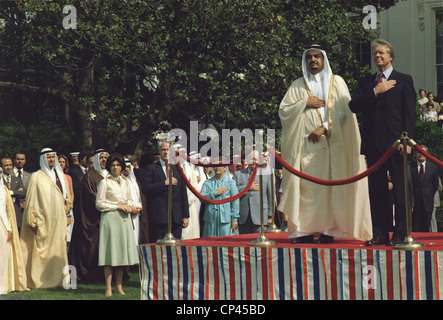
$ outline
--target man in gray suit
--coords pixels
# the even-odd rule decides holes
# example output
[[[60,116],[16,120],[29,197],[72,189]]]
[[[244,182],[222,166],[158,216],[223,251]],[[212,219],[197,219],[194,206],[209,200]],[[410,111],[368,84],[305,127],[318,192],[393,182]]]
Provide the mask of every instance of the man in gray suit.
[[[1,160],[1,166],[3,170],[3,181],[4,185],[8,188],[14,204],[15,214],[16,212],[17,226],[20,233],[22,221],[22,210],[20,209],[20,205],[19,201],[25,198],[26,194],[26,190],[24,187],[22,180],[21,180],[13,174],[13,164],[12,159],[4,156]]]
[[[259,171],[258,171],[253,183],[248,192],[240,198],[240,207],[239,232],[240,234],[253,233],[257,233],[261,232],[260,194],[259,175]],[[270,170],[262,170],[263,172],[262,180],[263,186],[263,211],[265,222],[265,227],[268,223],[268,220],[272,218],[271,204],[272,206],[271,182],[269,174],[264,174]],[[254,150],[252,154],[252,160],[253,164],[244,169],[234,172],[234,176],[233,178],[236,182],[237,187],[240,193],[247,185],[259,156],[258,151]]]
[[[24,170],[24,167],[26,163],[26,156],[25,154],[21,152],[17,152],[14,157],[14,175],[22,180],[25,188],[26,189],[31,175],[32,174]]]
[[[24,170],[24,167],[26,163],[26,154],[22,152],[16,152],[13,159],[14,165],[13,174],[22,181],[25,191],[27,190],[29,180],[32,174]],[[24,210],[25,204],[25,197],[22,198],[18,200],[21,212],[21,216],[22,215]],[[18,224],[18,228],[22,227]]]

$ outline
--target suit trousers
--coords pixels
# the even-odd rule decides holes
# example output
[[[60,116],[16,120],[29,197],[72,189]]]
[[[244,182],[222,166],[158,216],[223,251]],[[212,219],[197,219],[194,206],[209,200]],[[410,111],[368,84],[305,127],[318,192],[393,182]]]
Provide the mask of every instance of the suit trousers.
[[[261,225],[255,225],[252,220],[251,215],[251,211],[250,213],[249,211],[247,220],[242,224],[239,223],[239,232],[240,234],[259,233],[261,232]]]
[[[168,224],[151,224],[150,227],[151,231],[150,238],[151,242],[155,242],[164,238],[168,232]],[[172,222],[171,228],[171,232],[176,239],[181,239],[183,225]]]
[[[415,232],[430,232],[430,227],[432,215],[432,211],[430,212],[426,211],[426,210],[424,206],[423,199],[419,198],[414,198],[414,209],[412,215],[412,231]]]
[[[373,229],[373,237],[378,237],[383,240],[389,240],[389,232],[394,231],[393,238],[400,238],[402,241],[406,235],[406,212],[404,178],[403,158],[399,153],[395,153],[376,171],[372,174],[368,176],[368,181]],[[389,196],[388,183],[388,174],[390,175],[394,186],[393,192],[395,209],[393,218],[392,201]],[[383,154],[371,154],[366,156],[368,168],[374,165],[380,158]]]

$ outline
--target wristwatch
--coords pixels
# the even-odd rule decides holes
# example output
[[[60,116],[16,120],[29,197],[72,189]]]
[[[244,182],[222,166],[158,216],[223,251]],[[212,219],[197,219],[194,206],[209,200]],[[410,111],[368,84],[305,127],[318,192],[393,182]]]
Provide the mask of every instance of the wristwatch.
[[[322,123],[321,128],[325,129],[324,130],[324,134],[327,135],[328,130],[327,129]]]

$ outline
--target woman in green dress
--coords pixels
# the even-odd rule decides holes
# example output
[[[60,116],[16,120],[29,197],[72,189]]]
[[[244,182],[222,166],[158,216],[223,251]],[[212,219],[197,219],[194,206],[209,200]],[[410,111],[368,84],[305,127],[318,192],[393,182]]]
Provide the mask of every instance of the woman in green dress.
[[[123,274],[126,267],[132,265],[139,263],[137,249],[133,233],[131,214],[138,214],[142,208],[132,206],[132,200],[128,182],[125,177],[121,174],[126,166],[123,155],[117,154],[109,155],[106,165],[108,176],[100,182],[97,188],[96,207],[101,213],[100,227],[98,264],[104,267],[104,271],[106,286],[105,296],[112,296],[112,275],[115,271],[116,289],[116,293],[123,294],[122,283]]]

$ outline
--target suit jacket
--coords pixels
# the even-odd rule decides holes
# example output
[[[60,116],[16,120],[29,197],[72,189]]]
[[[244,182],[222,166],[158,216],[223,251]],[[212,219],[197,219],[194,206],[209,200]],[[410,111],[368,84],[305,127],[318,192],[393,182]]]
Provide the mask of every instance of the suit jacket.
[[[425,168],[425,173],[424,178],[422,183],[420,182],[419,173],[419,166],[417,162],[410,164],[411,171],[411,178],[413,187],[414,201],[415,204],[421,202],[426,212],[432,213],[434,205],[434,196],[438,189],[439,185],[439,179],[437,166],[433,163],[429,161],[426,161]]]
[[[9,187],[6,181],[5,175],[3,175],[3,181],[4,185],[8,187],[8,189],[12,192],[11,196],[15,198],[15,200],[21,199],[25,198],[26,194],[26,190],[22,181],[17,177],[15,177],[12,173],[11,176],[11,180],[10,185]],[[19,192],[19,189],[23,189],[21,190]]]
[[[73,185],[74,195],[75,195],[79,194],[80,190],[81,181],[84,175],[84,173],[80,167],[79,165],[78,165],[71,167],[68,173],[71,176]]]
[[[75,219],[75,216],[80,209],[80,201],[77,201],[80,199],[81,189],[81,181],[85,174],[78,164],[74,166],[68,171],[68,175],[70,175],[72,179],[73,190],[74,194],[74,201],[73,205],[74,217]]]
[[[361,113],[362,118],[361,139],[361,154],[382,154],[388,150],[396,140],[401,137],[402,132],[407,132],[410,139],[414,139],[415,134],[416,108],[416,96],[411,75],[404,74],[393,70],[388,80],[396,80],[396,85],[388,91],[375,97],[374,89],[376,82],[376,74],[370,75],[361,80],[358,88],[349,103],[350,110],[355,113]]]
[[[4,174],[3,177],[3,182],[6,187],[12,192],[11,196],[14,204],[14,207],[17,219],[17,224],[19,229],[21,228],[22,216],[22,211],[20,207],[19,203],[25,199],[26,195],[26,189],[25,189],[22,181],[12,173],[10,174],[11,179],[10,185],[9,187],[6,181],[5,176]],[[21,189],[23,190],[18,190]]]
[[[31,173],[28,172],[24,170],[22,170],[22,178],[23,184],[25,189],[27,189],[30,177],[31,177]],[[18,173],[14,170],[16,170],[16,168],[15,167],[13,172],[16,177]]]
[[[249,190],[247,193],[240,198],[240,215],[239,224],[245,224],[250,211],[252,222],[256,225],[261,225],[260,198],[260,191]],[[272,202],[271,183],[269,175],[262,175],[263,191],[263,208],[265,223],[267,218],[272,216],[271,206]],[[239,192],[243,191],[249,181],[251,171],[248,167],[234,172],[234,179],[236,182]],[[254,180],[259,185],[259,175],[257,174]]]
[[[137,176],[141,186],[142,193],[146,195],[146,201],[149,217],[150,224],[168,224],[168,196],[169,186],[165,185],[166,176],[159,161],[158,162],[151,164],[141,170],[140,168]],[[189,218],[189,207],[186,186],[174,165],[173,170],[173,175],[178,181],[177,185],[173,186],[172,199],[172,222],[179,224],[183,224],[183,218]]]

